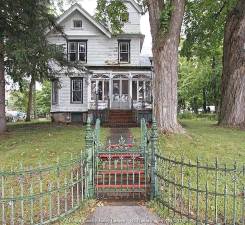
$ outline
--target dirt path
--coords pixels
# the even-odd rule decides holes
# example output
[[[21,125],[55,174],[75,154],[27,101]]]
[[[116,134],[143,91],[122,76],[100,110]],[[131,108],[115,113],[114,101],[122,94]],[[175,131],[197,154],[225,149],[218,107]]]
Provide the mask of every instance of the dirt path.
[[[98,206],[97,207],[94,212],[86,221],[84,225],[164,225],[164,224],[160,219],[160,218],[153,213],[148,210],[146,206],[139,204],[136,202],[112,202],[108,203],[102,203]]]
[[[129,129],[127,128],[111,128],[110,131],[110,136],[108,138],[108,142],[110,139],[111,144],[118,144],[118,143],[121,138],[121,137],[125,140],[125,144],[132,144],[133,140],[133,138]]]

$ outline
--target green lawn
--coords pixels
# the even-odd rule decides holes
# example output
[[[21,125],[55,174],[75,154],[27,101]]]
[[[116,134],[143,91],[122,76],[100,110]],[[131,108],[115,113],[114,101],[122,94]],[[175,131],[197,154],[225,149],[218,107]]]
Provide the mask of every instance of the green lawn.
[[[180,122],[186,130],[186,134],[170,135],[159,135],[159,143],[158,148],[161,155],[166,156],[171,159],[177,158],[179,161],[182,155],[187,163],[190,159],[194,165],[196,160],[199,156],[202,165],[208,165],[214,167],[216,156],[218,159],[218,166],[224,168],[225,163],[230,167],[236,161],[238,162],[240,171],[245,161],[245,131],[233,129],[218,127],[217,122],[206,119],[182,119]],[[214,211],[216,205],[218,218],[220,222],[224,216],[224,196],[222,196],[226,185],[226,191],[228,194],[226,197],[226,214],[227,224],[232,224],[234,208],[234,191],[237,193],[243,193],[244,181],[244,177],[243,173],[237,173],[237,180],[234,187],[234,174],[231,172],[226,174],[221,171],[217,172],[210,170],[198,169],[198,188],[203,191],[199,193],[198,203],[199,211],[199,218],[204,219],[206,216],[205,211],[207,206],[207,216],[211,221],[215,218]],[[197,196],[195,191],[188,191],[187,188],[182,188],[170,182],[163,182],[163,179],[159,179],[161,186],[161,190],[158,197],[162,200],[167,201],[170,207],[187,212],[190,200],[190,211],[194,216],[197,208]],[[197,186],[197,172],[196,167],[181,166],[181,165],[158,160],[158,173],[171,181],[180,185],[183,183],[185,187],[189,186],[195,190]],[[155,201],[150,204],[150,207],[154,208],[158,214],[172,222],[174,217],[180,223],[173,223],[177,225],[187,224],[195,224],[193,223],[183,223],[180,217],[170,212],[160,204]],[[236,196],[236,211],[237,221],[241,218],[244,198],[241,198],[241,194]],[[132,133],[136,138],[137,143],[140,139],[140,129],[132,129]],[[217,198],[217,202],[215,203],[214,195],[209,193],[214,193],[217,191],[220,195]],[[207,187],[209,192],[207,201],[205,191]],[[208,206],[205,205],[208,201]]]
[[[168,155],[170,154],[177,157],[183,156],[188,159],[195,160],[198,156],[201,161],[212,163],[217,156],[220,162],[229,164],[234,162],[235,160],[241,163],[245,163],[245,131],[237,130],[236,129],[222,128],[218,127],[216,121],[212,121],[205,119],[195,119],[189,120],[185,119],[180,121],[183,126],[186,130],[186,134],[176,135],[160,135],[159,146],[159,153]],[[132,132],[136,139],[136,141],[139,140],[140,130],[138,129],[132,129]]]
[[[5,135],[0,135],[0,167],[9,168],[10,166],[17,167],[21,161],[24,166],[37,166],[40,161],[44,165],[46,164],[55,163],[58,157],[62,161],[71,157],[71,154],[77,155],[84,149],[85,139],[85,126],[77,125],[68,125],[54,124],[48,121],[41,122],[8,124],[8,131]],[[101,129],[101,137],[102,141],[105,140],[108,134],[108,129]]]

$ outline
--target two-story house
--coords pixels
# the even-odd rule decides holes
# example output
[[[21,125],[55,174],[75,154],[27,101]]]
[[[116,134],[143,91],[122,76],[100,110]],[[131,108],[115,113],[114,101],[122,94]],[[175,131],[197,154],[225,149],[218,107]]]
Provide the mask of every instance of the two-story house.
[[[128,10],[128,19],[125,23],[122,33],[116,36],[111,33],[109,28],[98,22],[78,4],[73,5],[59,17],[57,23],[64,28],[65,37],[58,33],[51,31],[47,33],[49,42],[63,46],[67,53],[67,59],[72,62],[82,64],[86,69],[84,72],[76,71],[70,76],[61,73],[53,82],[52,87],[52,102],[51,111],[52,119],[57,122],[85,122],[88,116],[93,117],[100,115],[103,121],[101,122],[106,122],[110,116],[110,112],[114,113],[114,117],[121,117],[121,123],[124,119],[130,122],[141,114],[151,114],[152,96],[151,92],[152,80],[152,66],[149,57],[144,57],[140,56],[145,36],[140,33],[140,22],[142,10],[134,0],[124,0]],[[130,112],[137,112],[131,119]],[[121,114],[115,115],[116,112]]]

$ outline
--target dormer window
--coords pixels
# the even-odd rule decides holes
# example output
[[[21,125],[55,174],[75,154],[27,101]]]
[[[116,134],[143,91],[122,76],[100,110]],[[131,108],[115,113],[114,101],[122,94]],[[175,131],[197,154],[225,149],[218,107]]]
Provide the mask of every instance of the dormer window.
[[[82,28],[82,20],[74,20],[73,23],[73,27],[76,28]]]
[[[118,43],[119,60],[119,63],[130,63],[130,40],[119,40]]]

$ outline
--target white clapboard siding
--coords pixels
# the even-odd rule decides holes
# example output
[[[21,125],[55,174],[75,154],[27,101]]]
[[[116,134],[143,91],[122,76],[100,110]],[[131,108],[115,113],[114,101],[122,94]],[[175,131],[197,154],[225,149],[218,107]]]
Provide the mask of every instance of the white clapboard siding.
[[[56,105],[52,105],[51,108],[51,112],[86,112],[88,109],[88,98],[87,93],[88,95],[87,84],[87,83],[84,77],[83,81],[83,104],[72,104],[71,101],[71,81],[70,77],[64,76],[60,76],[59,79],[61,86],[61,87],[58,92],[58,104]]]
[[[140,33],[140,15],[138,11],[133,7],[131,3],[126,3],[126,5],[128,9],[129,16],[129,20],[124,26],[123,31],[126,33]]]
[[[67,39],[86,40],[88,44],[87,49],[87,65],[97,65],[99,66],[108,64],[108,62],[116,62],[118,59],[118,39],[131,39],[130,65],[139,65],[140,49],[140,36],[132,36],[132,33],[139,34],[140,24],[140,16],[136,9],[128,3],[129,11],[129,22],[125,26],[125,34],[115,37],[110,38],[107,36],[79,12],[75,11],[64,20],[60,25],[64,27],[64,32],[67,36]],[[48,35],[48,39],[50,43],[61,45],[65,48],[65,53],[67,53],[67,43],[65,38],[58,34],[50,32]],[[83,29],[73,29],[73,20],[79,20],[80,18],[83,22]]]

